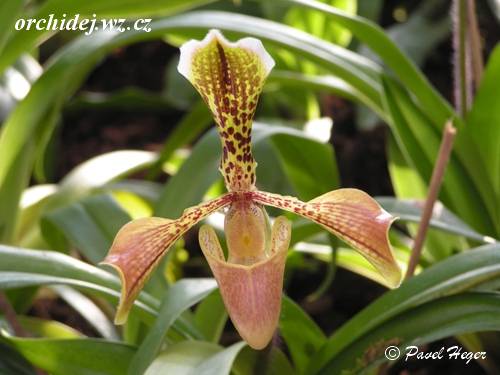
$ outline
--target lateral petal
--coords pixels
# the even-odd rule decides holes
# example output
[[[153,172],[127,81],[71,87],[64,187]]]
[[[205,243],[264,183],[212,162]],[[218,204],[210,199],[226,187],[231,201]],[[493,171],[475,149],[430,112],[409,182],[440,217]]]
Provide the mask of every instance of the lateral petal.
[[[178,67],[178,71],[190,81],[200,94],[212,112],[221,138],[223,153],[220,168],[229,191],[245,191],[253,189],[255,182],[255,172],[256,164],[251,152],[251,127],[258,100],[267,76],[274,65],[274,61],[266,51],[259,40],[252,38],[244,38],[234,43],[228,42],[218,30],[211,30],[202,41],[191,40],[180,47],[181,54]]]
[[[284,217],[280,217],[275,220],[272,231],[271,248],[271,253],[269,258],[249,266],[225,262],[218,239],[213,229],[208,226],[203,226],[199,232],[200,245],[219,286],[224,303],[234,325],[243,339],[254,349],[262,349],[270,342],[278,324],[281,306],[281,297],[283,285],[283,278],[286,258],[291,232],[291,223]]]
[[[292,197],[258,191],[248,193],[256,202],[293,212],[317,223],[349,244],[363,255],[381,274],[393,287],[397,287],[401,281],[401,271],[394,257],[388,237],[388,231],[395,218],[381,208],[377,202],[367,194],[360,190],[354,189],[339,189],[320,196],[306,203]]]
[[[108,254],[101,264],[109,265],[116,269],[121,279],[122,285],[120,301],[115,318],[115,324],[125,324],[131,306],[154,268],[172,244],[189,229],[209,214],[231,203],[233,194],[227,194],[218,198],[187,209],[183,213],[181,217],[175,220],[155,217],[137,219],[126,224],[118,232]]]

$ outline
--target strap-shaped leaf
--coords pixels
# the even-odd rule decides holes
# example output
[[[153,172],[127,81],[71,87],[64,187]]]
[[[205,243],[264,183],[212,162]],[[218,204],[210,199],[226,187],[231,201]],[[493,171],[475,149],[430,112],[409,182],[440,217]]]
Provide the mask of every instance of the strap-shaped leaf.
[[[401,272],[394,257],[388,238],[388,230],[394,219],[391,215],[381,208],[377,202],[367,194],[357,189],[338,189],[320,196],[306,203],[292,197],[284,197],[280,195],[259,191],[248,193],[256,202],[293,212],[317,223],[352,246],[370,261],[391,285],[395,287],[401,283]]]
[[[122,287],[120,302],[115,319],[115,324],[122,324],[126,321],[128,313],[136,297],[146,282],[148,277],[161,258],[173,243],[189,229],[209,214],[227,205],[232,201],[233,194],[226,194],[218,198],[201,204],[197,206],[186,209],[181,217],[176,220],[155,217],[138,219],[130,222],[121,228],[116,236],[109,253],[102,263],[109,265],[117,270],[121,279]]]
[[[274,65],[274,61],[266,51],[259,40],[252,38],[244,38],[235,43],[229,43],[218,30],[211,30],[202,41],[192,40],[182,45],[178,71],[192,83],[209,107],[217,124],[223,150],[220,168],[229,191],[240,191],[251,190],[255,183],[255,172],[256,164],[251,152],[251,126],[258,100],[267,76]]]

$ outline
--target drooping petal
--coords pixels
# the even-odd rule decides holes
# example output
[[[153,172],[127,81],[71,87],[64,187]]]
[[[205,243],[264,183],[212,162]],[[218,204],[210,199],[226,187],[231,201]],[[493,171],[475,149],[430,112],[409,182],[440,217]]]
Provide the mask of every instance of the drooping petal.
[[[255,172],[256,164],[251,152],[251,127],[258,100],[267,76],[274,65],[274,61],[266,51],[259,40],[252,38],[244,38],[235,43],[228,42],[218,30],[211,30],[202,41],[191,40],[180,47],[181,52],[178,71],[190,81],[200,94],[213,113],[221,139],[223,152],[220,169],[224,177],[226,186],[229,191],[244,191],[253,190],[255,182]]]
[[[217,237],[213,229],[208,226],[203,226],[199,232],[199,239],[202,250],[218,283],[224,303],[234,325],[243,339],[254,349],[262,349],[269,343],[277,326],[281,307],[281,297],[285,262],[291,234],[291,223],[284,217],[280,217],[275,220],[272,230],[271,239],[271,255],[266,259],[249,266],[226,262]]]
[[[401,281],[401,271],[394,257],[388,238],[388,229],[395,218],[381,208],[377,202],[367,194],[357,189],[339,189],[320,196],[306,203],[292,197],[286,197],[276,194],[259,191],[247,193],[258,203],[290,211],[309,219],[321,225],[330,232],[338,236],[357,250],[381,273],[391,286],[397,287]]]
[[[121,296],[115,319],[115,324],[123,324],[126,320],[130,309],[135,299],[147,280],[149,275],[172,244],[189,229],[209,214],[231,203],[233,194],[227,194],[218,198],[187,209],[183,213],[181,217],[176,220],[154,217],[137,219],[124,225],[117,234],[107,256],[101,264],[109,265],[117,270],[122,282]]]

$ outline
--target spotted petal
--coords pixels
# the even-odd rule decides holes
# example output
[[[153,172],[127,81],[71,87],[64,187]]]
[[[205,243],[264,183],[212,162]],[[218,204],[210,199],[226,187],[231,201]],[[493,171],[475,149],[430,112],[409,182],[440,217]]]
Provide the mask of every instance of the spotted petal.
[[[135,299],[147,280],[147,278],[171,245],[190,228],[209,214],[231,203],[233,194],[227,194],[218,198],[187,209],[183,213],[181,217],[176,220],[154,217],[138,219],[130,222],[122,227],[116,236],[109,252],[102,264],[110,265],[118,271],[122,283],[121,296],[119,305],[115,319],[115,324],[123,324],[126,320],[130,309]]]
[[[192,40],[182,45],[178,71],[190,81],[200,94],[211,110],[215,119],[221,139],[223,154],[220,167],[229,191],[245,191],[252,190],[255,183],[255,171],[256,165],[251,152],[251,126],[259,96],[267,76],[274,65],[274,61],[266,51],[259,40],[252,38],[244,38],[235,43],[228,42],[220,32],[212,29],[202,41]]]
[[[306,203],[292,197],[286,197],[276,194],[258,191],[247,193],[258,203],[290,211],[316,222],[332,233],[339,237],[359,251],[381,273],[391,286],[397,287],[401,281],[401,271],[395,260],[388,238],[388,230],[394,218],[379,206],[377,202],[367,194],[357,189],[338,189],[318,197]]]
[[[218,283],[224,303],[233,323],[243,339],[254,349],[262,349],[269,343],[277,326],[281,307],[281,297],[285,262],[291,234],[291,223],[284,217],[280,217],[275,220],[272,230],[270,256],[266,259],[251,265],[244,265],[226,262],[223,253],[214,230],[208,226],[203,226],[199,232],[199,239],[202,250]]]

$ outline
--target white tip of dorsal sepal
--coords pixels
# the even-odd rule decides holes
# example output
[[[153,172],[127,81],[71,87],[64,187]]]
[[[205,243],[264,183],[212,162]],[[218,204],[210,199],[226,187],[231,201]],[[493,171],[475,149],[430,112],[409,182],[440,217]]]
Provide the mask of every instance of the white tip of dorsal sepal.
[[[253,51],[257,56],[259,56],[264,67],[266,76],[268,75],[275,65],[275,61],[274,60],[264,47],[261,41],[259,39],[248,37],[239,40],[236,44],[239,47]]]
[[[222,32],[216,29],[211,29],[201,41],[197,40],[191,40],[183,44],[180,48],[180,57],[177,69],[179,73],[189,80],[190,80],[192,60],[194,54],[197,50],[206,46],[215,39],[224,46],[232,48],[241,48],[249,50],[256,54],[260,58],[265,70],[266,77],[275,65],[274,60],[265,49],[261,41],[255,38],[249,37],[241,39],[236,42],[231,42],[226,39]]]
[[[227,41],[219,30],[211,29],[207,34],[201,41],[193,39],[183,44],[180,48],[180,55],[179,62],[177,68],[178,72],[182,75],[187,79],[190,80],[191,68],[192,63],[193,55],[198,49],[205,47],[212,41],[216,39],[222,42],[227,42]]]

